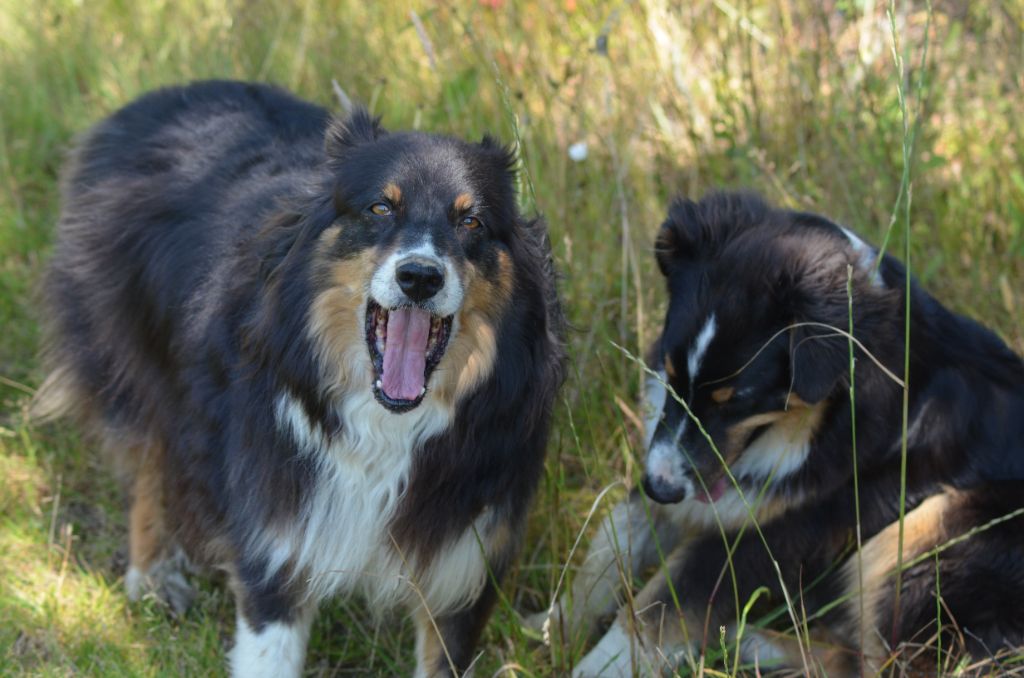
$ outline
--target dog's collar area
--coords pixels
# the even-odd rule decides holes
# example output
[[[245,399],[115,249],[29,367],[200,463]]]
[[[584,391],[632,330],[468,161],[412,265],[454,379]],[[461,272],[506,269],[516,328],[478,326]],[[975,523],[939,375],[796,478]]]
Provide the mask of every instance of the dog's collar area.
[[[371,299],[367,304],[365,320],[365,337],[373,369],[373,381],[371,386],[375,399],[384,407],[394,413],[408,412],[420,404],[426,395],[429,378],[445,353],[451,333],[453,316],[442,317],[434,315],[417,306],[405,306],[387,309]]]

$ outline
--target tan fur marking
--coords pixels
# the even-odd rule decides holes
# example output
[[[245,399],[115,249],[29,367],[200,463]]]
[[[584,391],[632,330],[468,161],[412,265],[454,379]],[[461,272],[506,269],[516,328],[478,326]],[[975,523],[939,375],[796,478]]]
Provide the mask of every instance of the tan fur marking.
[[[501,561],[510,557],[516,549],[516,534],[507,520],[502,520],[491,526],[485,535],[481,535],[488,557],[493,561]]]
[[[166,528],[163,506],[162,477],[160,468],[161,456],[155,449],[149,448],[140,462],[133,482],[131,507],[129,513],[129,564],[145,574],[160,557],[166,545]]]
[[[431,675],[438,669],[448,666],[448,659],[445,653],[445,649],[439,636],[435,624],[440,626],[440,620],[431,617],[430,612],[420,605],[413,614],[417,637],[417,665]]]
[[[341,234],[341,226],[330,226],[321,233],[316,244],[316,256],[323,258],[327,256]]]
[[[387,183],[383,189],[382,194],[385,198],[389,200],[393,205],[397,205],[401,202],[402,194],[400,187],[393,183]]]
[[[735,393],[734,387],[721,387],[711,392],[711,398],[716,402],[721,404],[729,401]]]
[[[672,361],[670,356],[667,353],[664,357],[664,362],[666,374],[670,377],[674,378],[677,376],[677,372],[673,362]]]
[[[829,634],[827,630],[819,626],[811,627],[808,639],[795,637],[791,631],[783,633],[770,629],[762,628],[754,630],[748,629],[744,637],[743,647],[741,656],[746,663],[753,664],[757,661],[761,665],[765,664],[761,656],[766,652],[771,656],[778,658],[778,663],[773,666],[792,667],[803,667],[805,659],[809,662],[810,674],[817,676],[842,676],[847,674],[849,669],[850,650],[841,642]],[[794,672],[783,675],[796,675]]]
[[[886,647],[889,638],[883,637],[881,629],[889,627],[888,611],[883,606],[887,585],[894,578],[898,554],[899,523],[894,522],[872,538],[862,548],[860,561],[863,565],[863,589],[859,596],[858,559],[855,555],[844,565],[842,575],[848,597],[845,604],[850,621],[849,634],[851,638],[864,638],[863,651],[866,675],[876,675],[889,653]],[[948,535],[944,523],[944,516],[956,502],[956,493],[953,489],[929,498],[905,516],[904,529],[903,562],[908,561],[947,539]],[[861,618],[861,594],[863,599],[864,618]]]
[[[505,250],[498,251],[498,271],[497,282],[498,290],[501,302],[501,309],[508,301],[512,295],[514,283],[513,264],[509,255]]]
[[[499,318],[511,296],[513,280],[511,259],[502,251],[499,255],[499,271],[494,280],[486,279],[473,264],[467,265],[465,284],[467,291],[459,317],[459,331],[450,343],[434,376],[435,390],[441,399],[452,404],[456,403],[489,376],[493,369],[497,355],[497,342],[496,329]]]
[[[732,452],[737,452],[741,451],[739,448],[746,440],[749,434],[755,429],[761,426],[774,424],[782,419],[787,414],[783,411],[772,411],[754,415],[735,424],[727,430],[726,437],[728,442],[727,451]]]
[[[462,193],[457,196],[453,202],[453,206],[456,212],[463,212],[469,210],[473,205],[473,199],[471,195],[467,193]]]
[[[366,346],[362,314],[369,284],[377,256],[377,249],[370,248],[354,258],[331,261],[324,266],[324,289],[315,296],[311,307],[308,333],[319,350],[321,364],[333,389],[340,392],[352,388],[369,388],[372,380],[372,370]]]
[[[787,411],[791,411],[795,408],[808,408],[816,406],[805,401],[796,394],[791,392],[788,396],[787,401]]]
[[[794,396],[790,398],[789,409],[760,413],[747,418],[730,427],[727,432],[727,459],[737,456],[743,451],[739,448],[753,430],[761,426],[768,425],[782,429],[786,434],[787,439],[796,442],[814,432],[823,418],[826,407],[824,402],[810,405]]]
[[[776,426],[784,426],[791,434],[792,440],[816,431],[824,416],[827,406],[825,402],[810,405],[799,399],[791,398],[789,408]]]

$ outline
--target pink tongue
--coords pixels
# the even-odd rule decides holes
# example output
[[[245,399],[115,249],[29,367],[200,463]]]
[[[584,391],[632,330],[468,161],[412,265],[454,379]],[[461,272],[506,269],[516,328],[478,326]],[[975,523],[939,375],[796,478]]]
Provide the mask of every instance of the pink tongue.
[[[419,397],[424,387],[424,378],[427,342],[432,318],[429,313],[420,309],[410,308],[390,310],[388,318],[383,364],[382,389],[385,395],[394,400],[413,400]]]
[[[727,487],[727,476],[722,476],[709,488],[706,494],[703,489],[698,489],[697,500],[703,503],[708,503],[717,501],[724,493]]]

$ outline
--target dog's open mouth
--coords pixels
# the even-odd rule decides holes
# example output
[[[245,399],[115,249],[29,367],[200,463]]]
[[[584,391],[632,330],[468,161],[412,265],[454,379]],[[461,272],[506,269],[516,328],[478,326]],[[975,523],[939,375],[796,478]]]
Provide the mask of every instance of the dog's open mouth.
[[[731,487],[727,477],[724,473],[713,479],[709,477],[705,478],[706,489],[696,482],[696,500],[702,503],[714,503],[724,495],[725,491]]]
[[[426,385],[432,372],[443,357],[451,333],[452,316],[442,318],[417,307],[386,309],[371,300],[367,305],[365,324],[367,344],[374,369],[373,393],[378,402],[386,408],[397,413],[409,411],[419,405],[426,393]]]

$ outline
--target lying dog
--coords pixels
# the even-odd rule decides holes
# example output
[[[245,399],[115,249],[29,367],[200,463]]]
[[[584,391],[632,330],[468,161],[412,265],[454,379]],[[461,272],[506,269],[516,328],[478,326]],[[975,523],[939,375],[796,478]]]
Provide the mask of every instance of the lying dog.
[[[655,373],[647,398],[653,407],[643,485],[650,504],[638,493],[614,510],[597,535],[573,589],[549,620],[551,636],[587,633],[621,604],[620,582],[661,566],[576,669],[575,676],[656,674],[720,646],[719,629],[725,627],[734,641],[743,610],[760,586],[768,588],[749,613],[750,622],[771,609],[802,637],[805,618],[833,644],[813,647],[747,629],[739,645],[741,660],[841,675],[880,669],[901,642],[928,645],[934,671],[939,596],[944,651],[965,647],[978,657],[1024,642],[1024,363],[990,331],[946,309],[914,283],[910,289],[909,415],[906,436],[906,518],[900,531],[905,268],[887,255],[876,269],[877,252],[851,232],[817,215],[774,209],[750,195],[716,194],[697,202],[674,202],[657,240],[657,261],[667,280],[670,301],[664,328],[648,360]],[[850,350],[856,358],[851,386]],[[853,349],[846,333],[852,321]]]
[[[543,223],[524,220],[517,211],[510,152],[489,138],[477,144],[417,132],[388,133],[360,109],[344,122],[275,88],[231,82],[209,82],[147,94],[96,127],[76,150],[63,182],[63,210],[46,288],[50,318],[49,362],[53,369],[35,405],[39,415],[82,414],[117,456],[131,483],[129,596],[154,589],[181,610],[191,593],[175,564],[188,560],[225,570],[237,602],[237,633],[230,664],[235,675],[297,676],[302,670],[308,633],[318,602],[336,594],[362,593],[375,609],[406,607],[417,624],[417,675],[446,675],[466,668],[513,555],[542,465],[553,399],[562,378],[562,323]]]

